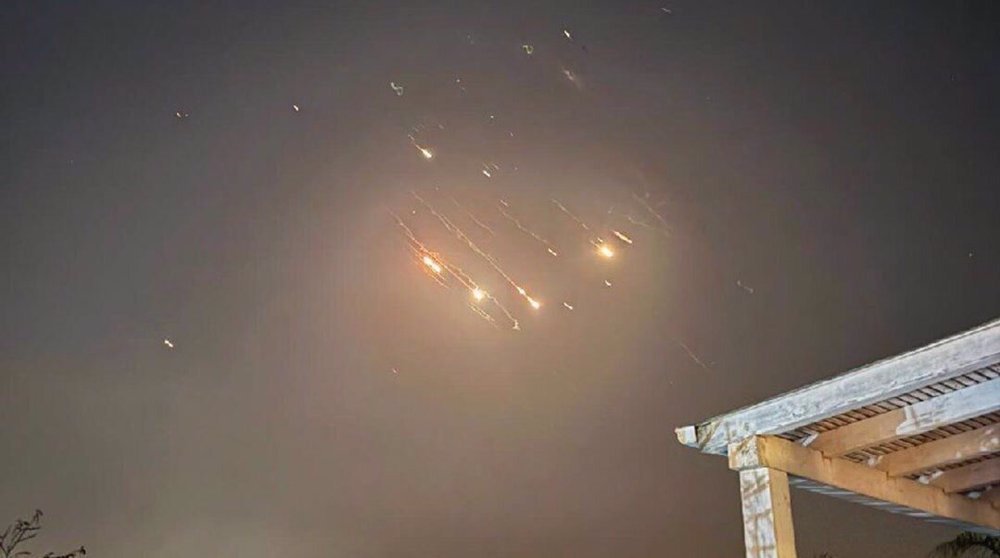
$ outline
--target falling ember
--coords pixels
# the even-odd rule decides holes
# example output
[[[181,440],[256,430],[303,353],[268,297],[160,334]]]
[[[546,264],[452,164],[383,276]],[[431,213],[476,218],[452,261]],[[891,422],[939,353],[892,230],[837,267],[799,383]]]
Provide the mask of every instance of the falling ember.
[[[428,255],[424,255],[422,259],[423,263],[436,274],[440,274],[442,271],[441,265]]]
[[[420,151],[424,158],[429,160],[433,158],[433,152],[429,149],[422,147],[418,146],[419,151]]]
[[[300,107],[296,104],[293,104],[292,107],[295,112],[299,112],[300,111]]]
[[[629,245],[633,244],[633,242],[629,237],[622,233],[616,230],[612,230],[611,232],[619,239]]]
[[[534,49],[533,45],[529,44],[524,44],[523,43],[522,48],[527,55],[529,55],[533,54]]]
[[[574,307],[570,304],[567,302],[562,302],[563,306],[569,310],[574,310]]]
[[[597,250],[600,255],[606,258],[612,258],[615,254],[613,250],[606,244],[601,244]]]
[[[402,96],[404,92],[404,90],[403,86],[399,85],[398,85],[394,82],[390,82],[390,86],[397,96]]]
[[[482,174],[488,178],[491,178],[492,176],[489,170],[487,169],[483,169],[482,172]]]
[[[473,289],[472,290],[472,294],[473,298],[477,301],[481,301],[482,300],[486,297],[486,293],[482,290],[479,288],[475,288]]]
[[[552,256],[557,257],[558,257],[558,253],[552,249],[550,248],[547,249],[547,250]]]
[[[163,342],[166,347],[171,349],[174,348],[174,344],[168,339],[164,339]]]
[[[612,284],[609,280],[605,280],[604,282],[605,286],[610,287],[612,286]]]
[[[567,39],[573,41],[572,36],[569,30],[567,29],[563,29],[563,33],[564,35]]]
[[[529,296],[525,295],[529,303],[532,307],[533,308],[537,310],[541,307],[541,303],[538,301],[534,299]]]

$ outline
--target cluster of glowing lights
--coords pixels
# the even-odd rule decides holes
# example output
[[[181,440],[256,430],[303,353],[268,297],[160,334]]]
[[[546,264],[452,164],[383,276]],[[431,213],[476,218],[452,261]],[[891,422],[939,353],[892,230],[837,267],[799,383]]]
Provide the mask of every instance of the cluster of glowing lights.
[[[445,276],[457,280],[466,288],[471,299],[470,304],[472,311],[493,325],[497,325],[493,317],[479,304],[488,301],[492,303],[511,321],[513,330],[520,330],[519,323],[497,299],[482,288],[462,269],[437,257],[434,252],[418,240],[397,215],[393,214],[407,236],[419,260],[439,283],[446,287]],[[528,304],[534,310],[541,310],[542,302],[528,294],[528,290],[516,283],[500,266],[495,258],[481,249],[450,219],[441,213],[415,192],[411,192],[415,199],[449,231],[500,274]],[[545,246],[550,254],[557,255],[548,242],[528,228],[506,210],[511,206],[501,198],[499,210],[501,214],[517,228]],[[605,260],[617,257],[614,244],[598,237],[591,236],[589,243],[594,247],[596,255]],[[556,200],[552,200],[560,210],[574,221],[589,235],[594,235],[590,227]],[[451,198],[457,207],[461,209],[481,227],[492,235],[493,231],[483,224],[456,200]],[[623,232],[612,229],[611,233],[623,244],[630,245],[634,242]],[[561,306],[572,312],[576,306],[565,300]],[[429,159],[432,155],[429,151],[413,143]],[[611,282],[604,279],[604,285],[610,288]]]

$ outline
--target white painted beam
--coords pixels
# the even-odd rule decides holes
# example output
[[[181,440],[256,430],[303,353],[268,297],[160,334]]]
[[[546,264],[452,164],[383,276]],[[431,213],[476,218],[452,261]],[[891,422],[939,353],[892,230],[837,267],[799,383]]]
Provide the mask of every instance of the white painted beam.
[[[808,446],[821,451],[828,456],[839,456],[867,447],[909,436],[920,434],[948,424],[958,422],[1000,410],[1000,378],[955,391],[819,434]]]
[[[739,471],[746,554],[746,558],[795,558],[794,533],[787,473],[767,468],[755,468]]]
[[[1000,426],[992,425],[977,429],[888,454],[881,457],[876,466],[891,476],[904,476],[976,458],[1000,451]]]
[[[694,427],[694,436],[689,436],[690,426],[684,432],[683,442],[708,453],[724,454],[728,445],[754,435],[781,433],[867,405],[895,397],[922,387],[951,378],[1000,361],[1000,319],[971,330],[904,354],[868,365],[847,373],[709,420]]]
[[[732,445],[729,450],[730,468],[739,471],[764,467],[776,469],[803,478],[893,504],[907,507],[931,515],[965,522],[1000,531],[1000,511],[985,502],[979,502],[958,494],[950,494],[939,487],[925,485],[908,479],[888,476],[885,472],[840,458],[830,458],[817,451],[779,438],[768,436],[757,436]]]

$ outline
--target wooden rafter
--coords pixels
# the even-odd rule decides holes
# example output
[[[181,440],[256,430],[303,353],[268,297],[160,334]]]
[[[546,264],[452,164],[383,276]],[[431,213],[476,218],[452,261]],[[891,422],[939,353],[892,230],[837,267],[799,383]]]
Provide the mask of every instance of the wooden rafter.
[[[938,486],[929,486],[904,478],[890,477],[883,471],[843,459],[824,456],[821,452],[779,438],[768,436],[755,436],[733,445],[729,449],[730,467],[735,470],[742,470],[767,467],[886,502],[915,509],[940,517],[966,522],[1000,531],[1000,511],[985,502],[979,502],[957,494],[950,494]]]
[[[1000,483],[1000,459],[990,459],[981,462],[945,471],[941,474],[936,476],[932,475],[930,483],[948,493],[963,492],[975,488]]]
[[[881,457],[876,466],[891,476],[903,476],[976,458],[1000,451],[1000,426],[992,425],[891,453]]]

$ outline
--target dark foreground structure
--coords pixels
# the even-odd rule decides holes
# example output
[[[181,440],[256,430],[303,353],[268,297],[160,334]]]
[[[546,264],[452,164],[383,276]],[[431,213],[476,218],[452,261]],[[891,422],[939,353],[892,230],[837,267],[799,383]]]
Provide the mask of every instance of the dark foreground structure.
[[[675,431],[681,443],[706,453],[728,456],[729,468],[739,473],[747,558],[795,558],[789,485],[902,514],[991,534],[1000,533],[1000,319],[972,330],[732,412]]]

